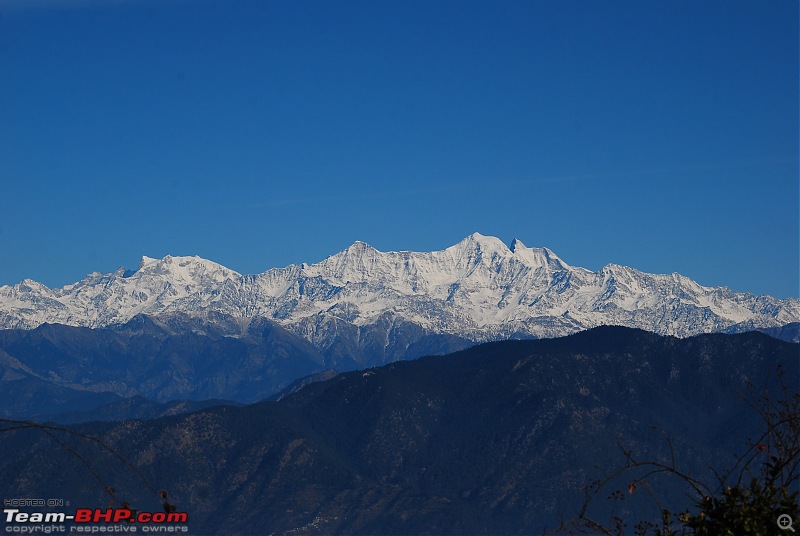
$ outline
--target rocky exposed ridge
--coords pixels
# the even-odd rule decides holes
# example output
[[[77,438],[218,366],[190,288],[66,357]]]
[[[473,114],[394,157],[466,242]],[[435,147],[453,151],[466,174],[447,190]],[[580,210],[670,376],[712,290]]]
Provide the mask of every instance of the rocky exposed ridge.
[[[154,316],[187,315],[210,320],[226,318],[228,335],[239,336],[253,318],[269,318],[325,350],[345,338],[360,338],[365,328],[378,326],[387,345],[397,326],[413,326],[421,335],[446,334],[475,342],[512,337],[550,337],[564,335],[600,325],[620,325],[683,337],[708,332],[731,332],[780,327],[800,320],[800,300],[739,293],[723,287],[705,287],[680,274],[655,275],[611,263],[596,272],[569,265],[549,249],[528,247],[515,239],[509,248],[500,239],[474,234],[446,249],[433,252],[381,252],[360,241],[315,265],[300,264],[268,270],[258,275],[243,275],[216,263],[196,257],[143,258],[136,272],[93,273],[76,283],[55,290],[28,279],[16,285],[0,287],[0,327],[30,329],[47,322],[96,328],[125,323],[140,314]]]

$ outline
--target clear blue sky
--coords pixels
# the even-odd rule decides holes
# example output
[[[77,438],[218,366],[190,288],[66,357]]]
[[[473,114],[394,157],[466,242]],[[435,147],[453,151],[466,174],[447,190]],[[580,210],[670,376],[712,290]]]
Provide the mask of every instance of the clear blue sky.
[[[294,1],[0,0],[0,285],[30,277],[53,287],[76,281],[89,272],[135,267],[140,256],[199,255],[248,274],[295,262],[316,262],[360,239],[382,250],[433,250],[447,247],[474,231],[550,248],[570,264],[596,269],[611,261],[655,273],[679,272],[704,284],[784,297],[798,297],[798,4],[797,0],[466,1]]]

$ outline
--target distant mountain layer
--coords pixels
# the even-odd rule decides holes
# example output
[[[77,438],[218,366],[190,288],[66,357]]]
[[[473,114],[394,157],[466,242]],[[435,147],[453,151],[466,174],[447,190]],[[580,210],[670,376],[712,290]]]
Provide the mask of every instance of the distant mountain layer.
[[[204,400],[218,398],[247,402],[261,400],[287,387],[297,379],[326,369],[325,359],[309,342],[266,320],[251,322],[247,333],[235,338],[183,329],[176,331],[147,317],[141,316],[115,330],[44,324],[33,330],[0,330],[0,417],[49,417],[57,413],[86,411],[122,398],[141,396],[161,402],[182,399]],[[355,364],[339,362],[344,371],[356,368]]]
[[[379,336],[370,337],[370,328],[365,328],[357,341],[347,340],[322,352],[308,341],[273,322],[262,318],[252,319],[236,337],[225,335],[234,319],[218,317],[212,322],[189,316],[150,317],[139,315],[126,324],[96,329],[45,323],[32,330],[0,330],[0,417],[31,418],[53,418],[58,413],[83,413],[89,418],[107,418],[115,412],[85,412],[124,398],[139,396],[155,401],[225,399],[248,403],[264,399],[282,391],[295,389],[305,381],[299,379],[333,370],[347,371],[384,363],[389,357],[406,359],[458,350],[469,346],[470,342],[448,335],[420,335],[419,330],[394,327],[393,346],[386,347]],[[117,405],[119,415],[143,416]]]
[[[733,292],[723,287],[705,287],[679,274],[655,275],[611,263],[596,272],[568,265],[547,248],[528,248],[516,239],[509,248],[498,239],[475,234],[444,250],[429,253],[409,252],[380,252],[361,241],[313,266],[302,264],[269,270],[259,275],[242,275],[213,262],[195,257],[143,258],[137,271],[130,273],[122,269],[110,274],[95,273],[76,283],[54,290],[34,281],[0,287],[0,327],[30,329],[47,322],[95,328],[123,324],[142,314],[153,317],[190,316],[212,322],[223,318],[226,335],[240,336],[254,318],[266,318],[313,343],[324,354],[346,356],[369,364],[423,354],[407,348],[416,341],[435,335],[448,335],[463,341],[477,342],[507,338],[559,336],[602,325],[621,325],[681,337],[710,332],[742,332],[760,328],[778,330],[785,325],[800,321],[800,301]],[[445,343],[442,352],[453,349]]]
[[[451,355],[390,364],[380,368],[346,373],[308,385],[276,402],[264,402],[245,407],[222,407],[155,420],[77,425],[76,431],[96,437],[133,463],[135,471],[97,443],[67,432],[52,432],[69,450],[34,428],[0,433],[0,477],[7,497],[61,497],[83,508],[105,508],[110,500],[103,487],[115,487],[117,497],[144,511],[159,511],[157,491],[165,488],[179,511],[187,511],[192,534],[536,534],[579,512],[585,486],[624,464],[623,448],[638,459],[673,464],[688,475],[714,485],[713,469],[724,473],[765,428],[752,404],[768,386],[780,395],[779,373],[793,394],[799,374],[798,346],[757,333],[733,335],[712,334],[680,339],[620,327],[602,327],[564,338],[490,343]],[[689,505],[688,490],[679,480],[652,475],[629,495],[628,483],[644,475],[625,473],[599,496],[590,514],[607,521],[613,512],[631,522],[660,519],[660,505],[679,512]],[[624,500],[614,506],[606,499],[614,489],[623,489]]]

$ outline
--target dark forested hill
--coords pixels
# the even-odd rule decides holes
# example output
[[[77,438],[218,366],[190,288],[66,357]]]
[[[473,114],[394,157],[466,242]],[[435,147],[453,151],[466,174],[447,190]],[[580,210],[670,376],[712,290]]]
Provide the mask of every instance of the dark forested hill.
[[[668,460],[673,455],[684,470],[711,482],[710,468],[727,468],[762,426],[748,401],[760,394],[779,365],[792,390],[798,388],[798,346],[755,333],[677,339],[625,328],[603,327],[560,339],[490,343],[446,356],[394,363],[380,368],[342,374],[327,381],[313,383],[279,401],[240,407],[220,407],[156,420],[80,425],[74,429],[100,438],[139,468],[153,488],[149,490],[136,473],[91,441],[59,432],[58,437],[92,464],[93,470],[122,497],[144,510],[160,508],[154,489],[166,489],[179,509],[189,512],[189,524],[195,534],[531,534],[554,525],[580,508],[583,486],[623,463],[622,447],[642,458]],[[0,434],[0,479],[5,497],[62,497],[81,507],[106,506],[109,497],[80,460],[39,430],[20,430]],[[674,482],[654,482],[661,499],[675,509],[687,505],[686,489]],[[655,513],[646,493],[632,495],[621,508],[639,516]]]

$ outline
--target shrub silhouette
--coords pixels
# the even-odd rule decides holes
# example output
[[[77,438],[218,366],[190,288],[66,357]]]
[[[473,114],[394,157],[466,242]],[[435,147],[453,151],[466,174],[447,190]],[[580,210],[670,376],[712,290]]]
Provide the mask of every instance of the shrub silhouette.
[[[658,491],[650,482],[655,475],[667,475],[678,479],[690,487],[695,495],[693,507],[679,513],[661,507],[661,519],[638,521],[632,527],[636,536],[763,536],[781,534],[777,519],[784,514],[797,522],[800,511],[798,498],[800,479],[800,392],[791,391],[779,366],[776,373],[780,383],[780,393],[776,400],[769,395],[769,390],[752,404],[763,420],[764,430],[760,437],[748,440],[748,448],[732,467],[723,473],[716,473],[717,484],[713,487],[681,471],[676,462],[670,439],[666,436],[673,457],[669,463],[636,460],[632,452],[621,448],[627,462],[602,480],[595,481],[585,489],[586,497],[579,512],[573,519],[563,522],[554,534],[602,534],[614,536],[629,534],[630,520],[617,513],[617,506],[626,496],[646,490],[658,505]],[[612,483],[629,474],[636,476],[627,484],[627,490],[614,489],[607,497],[611,502],[611,511],[607,523],[590,516],[589,508]]]

